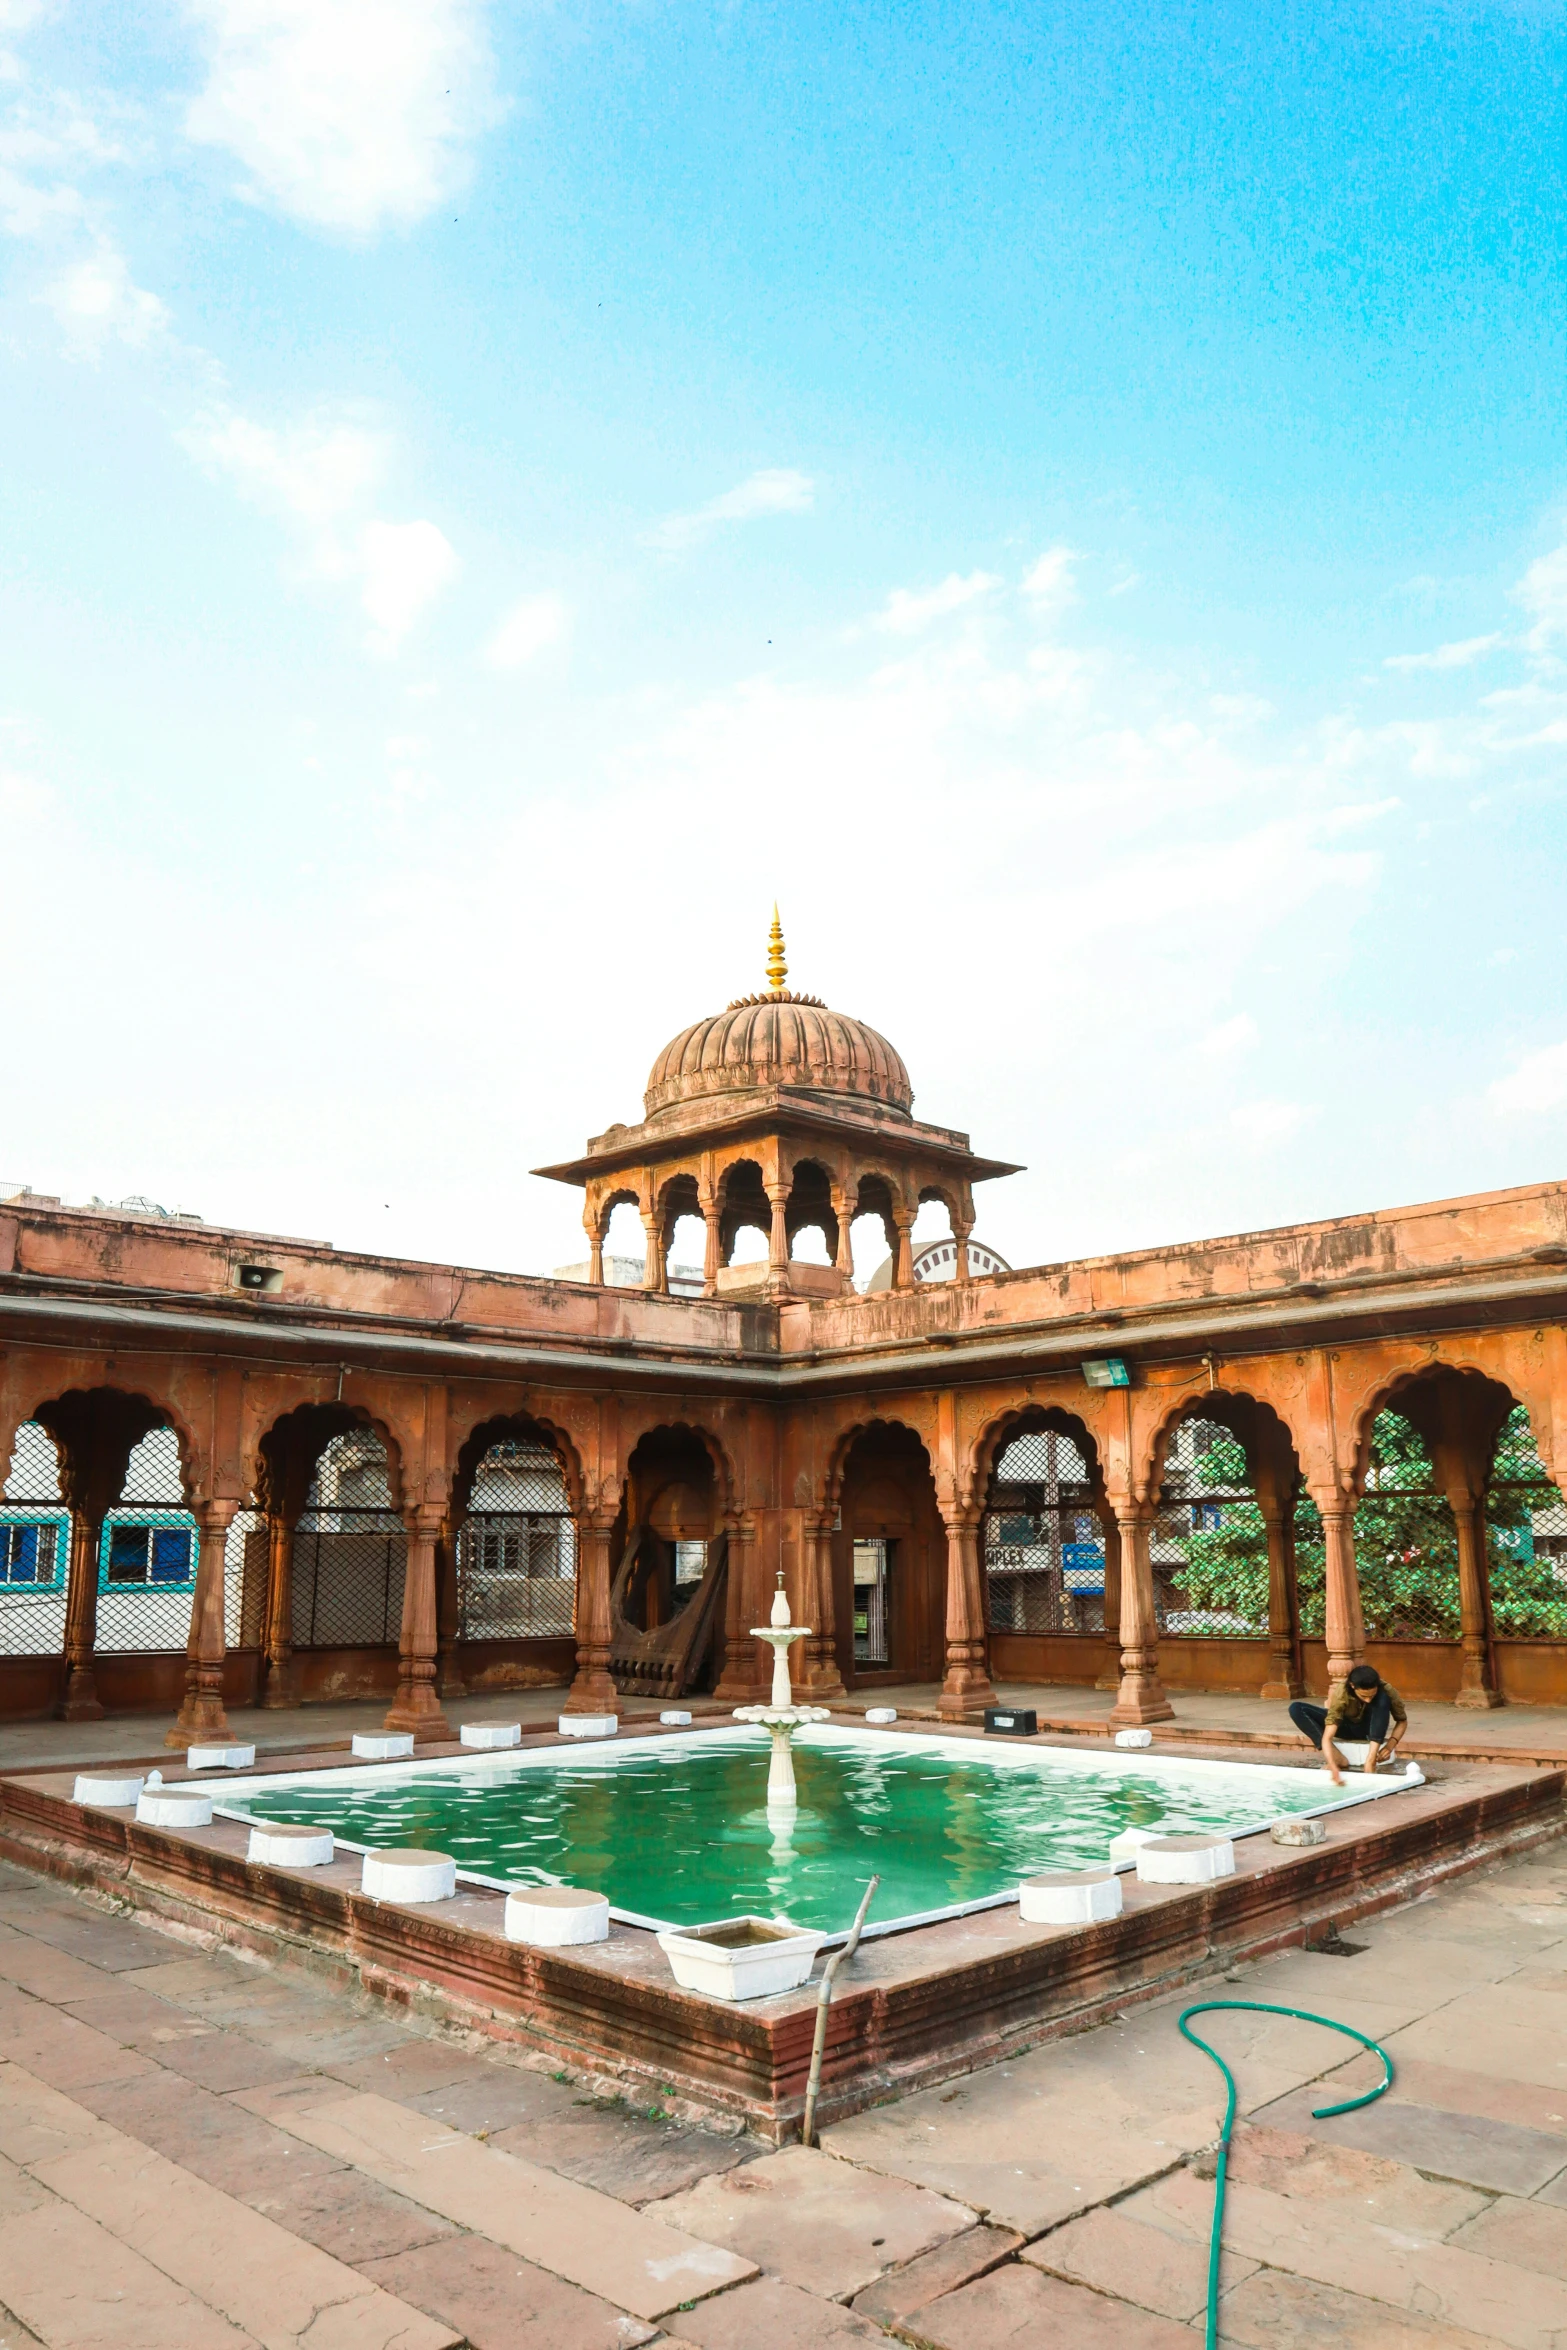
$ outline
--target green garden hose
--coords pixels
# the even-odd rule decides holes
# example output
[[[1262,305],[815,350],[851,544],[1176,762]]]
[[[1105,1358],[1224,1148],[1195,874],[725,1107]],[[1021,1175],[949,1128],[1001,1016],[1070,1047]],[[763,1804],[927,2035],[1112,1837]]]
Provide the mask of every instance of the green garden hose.
[[[1236,2082],[1227,2062],[1214,2047],[1189,2028],[1189,2018],[1202,2013],[1232,2010],[1267,2013],[1318,2024],[1352,2038],[1382,2059],[1385,2078],[1365,2094],[1313,2111],[1313,2118],[1331,2118],[1370,2104],[1391,2086],[1395,2075],[1392,2060],[1378,2043],[1348,2025],[1308,2011],[1251,2001],[1215,2000],[1190,2005],[1179,2016],[1178,2027],[1184,2037],[1216,2062],[1226,2081],[1227,2099],[1217,2156],[1216,2187],[1210,2243],[1205,2350],[1216,2350],[1217,2340],[1220,2258],[1228,2160],[1237,2098]]]

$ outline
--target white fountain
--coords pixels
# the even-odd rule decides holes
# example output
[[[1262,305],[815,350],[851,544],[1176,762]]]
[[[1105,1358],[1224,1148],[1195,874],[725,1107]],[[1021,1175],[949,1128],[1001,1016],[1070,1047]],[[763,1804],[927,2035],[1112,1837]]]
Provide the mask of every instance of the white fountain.
[[[769,1628],[752,1628],[754,1637],[770,1645],[773,1651],[773,1675],[770,1699],[766,1705],[734,1708],[736,1720],[765,1725],[770,1731],[772,1746],[767,1792],[768,1813],[795,1811],[798,1802],[791,1750],[793,1731],[801,1725],[829,1719],[828,1708],[796,1704],[793,1699],[789,1660],[790,1643],[809,1637],[811,1627],[793,1627],[782,1570],[778,1572]]]

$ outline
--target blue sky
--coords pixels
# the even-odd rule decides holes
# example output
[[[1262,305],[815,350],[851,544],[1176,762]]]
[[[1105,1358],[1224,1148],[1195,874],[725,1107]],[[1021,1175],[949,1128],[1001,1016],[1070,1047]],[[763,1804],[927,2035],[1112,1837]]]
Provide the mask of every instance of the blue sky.
[[[74,1198],[140,1192],[227,1221],[434,1256],[542,1270],[581,1253],[574,1198],[525,1174],[637,1106],[662,1039],[759,982],[770,902],[782,901],[794,982],[883,1027],[909,1060],[921,1112],[1030,1167],[985,1199],[979,1231],[1017,1263],[1557,1177],[1567,1164],[1567,986],[1559,941],[1567,698],[1567,450],[1563,450],[1565,17],[1562,7],[714,7],[655,0],[519,9],[452,0],[203,0],[131,10],[0,0],[0,780],[10,1057],[0,1175]]]

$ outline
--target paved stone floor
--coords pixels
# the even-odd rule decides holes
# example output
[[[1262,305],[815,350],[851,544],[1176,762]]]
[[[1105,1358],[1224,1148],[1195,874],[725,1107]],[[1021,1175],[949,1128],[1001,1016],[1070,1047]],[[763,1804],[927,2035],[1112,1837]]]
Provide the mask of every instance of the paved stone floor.
[[[337,1984],[193,1944],[0,1864],[0,2345],[5,2350],[282,2350],[598,2350],[650,2342],[708,2350],[800,2350],[893,2338],[942,2350],[1171,2350],[1200,2339],[1219,2076],[1176,2032],[1177,1999],[831,2127],[822,2151],[772,2150],[660,2103],[640,2110],[511,2052],[413,2027]],[[1561,2350],[1567,2343],[1567,1843],[1560,1840],[1351,1931],[1355,1956],[1298,1953],[1238,1970],[1202,1993],[1316,2008],[1385,2040],[1400,2069],[1392,2096],[1341,2123],[1314,2122],[1310,2108],[1371,2077],[1372,2061],[1308,2024],[1242,2013],[1209,2021],[1238,2071],[1243,2116],[1231,2173],[1223,2341],[1315,2350]]]

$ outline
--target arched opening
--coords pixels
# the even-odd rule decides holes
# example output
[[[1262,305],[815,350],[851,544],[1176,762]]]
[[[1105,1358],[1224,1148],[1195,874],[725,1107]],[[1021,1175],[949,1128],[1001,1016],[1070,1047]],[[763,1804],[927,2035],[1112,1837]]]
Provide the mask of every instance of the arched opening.
[[[397,1650],[401,1629],[406,1552],[406,1531],[392,1500],[387,1449],[376,1428],[357,1422],[328,1437],[314,1457],[292,1545],[292,1646],[296,1651]]]
[[[770,1252],[771,1210],[759,1162],[742,1158],[726,1169],[719,1185],[720,1259],[721,1268],[767,1262]]]
[[[632,1196],[622,1195],[611,1204],[604,1226],[603,1241],[604,1281],[608,1286],[641,1287],[644,1281],[646,1266],[646,1240],[636,1200]]]
[[[685,1174],[669,1179],[659,1195],[659,1238],[661,1277],[665,1293],[700,1294],[704,1286],[705,1226],[701,1217],[698,1186],[694,1175]]]
[[[1461,1623],[1457,1537],[1451,1506],[1439,1483],[1427,1438],[1405,1412],[1384,1407],[1372,1421],[1361,1497],[1354,1516],[1354,1546],[1367,1641],[1458,1641]]]
[[[1492,1619],[1497,1644],[1567,1642],[1567,1502],[1542,1465],[1526,1406],[1515,1403],[1504,1420],[1493,1451],[1485,1493],[1485,1544]],[[1554,1675],[1550,1687],[1561,1686]]]
[[[1324,1556],[1314,1510],[1301,1522],[1299,1465],[1290,1432],[1270,1407],[1246,1395],[1217,1390],[1189,1402],[1165,1435],[1159,1499],[1149,1539],[1163,1672],[1171,1682],[1210,1687],[1258,1688],[1274,1699],[1298,1695],[1304,1687],[1301,1647],[1306,1586],[1320,1615]],[[1203,1649],[1183,1659],[1179,1643],[1203,1643]]]
[[[474,1433],[460,1455],[453,1496],[456,1583],[454,1631],[462,1643],[570,1638],[573,1630],[577,1565],[576,1530],[562,1466],[548,1438],[528,1420],[489,1422]]]
[[[946,1540],[926,1450],[914,1432],[896,1423],[875,1423],[856,1434],[843,1465],[838,1520],[831,1537],[838,1667],[846,1687],[941,1680],[944,1667]]]
[[[71,1545],[71,1517],[63,1495],[60,1453],[48,1430],[36,1421],[27,1421],[16,1430],[0,1508],[0,1656],[56,1657],[63,1651],[67,1576]]]
[[[860,1177],[851,1218],[851,1245],[855,1284],[858,1289],[893,1286],[896,1268],[897,1236],[891,1186],[883,1176],[872,1174]]]
[[[836,1262],[839,1239],[839,1221],[832,1203],[830,1174],[825,1166],[810,1159],[796,1164],[785,1219],[791,1261],[828,1267]]]
[[[620,1517],[611,1539],[611,1673],[619,1690],[645,1694],[680,1694],[711,1687],[721,1664],[722,1596],[726,1581],[728,1544],[723,1526],[717,1473],[710,1448],[694,1429],[679,1426],[654,1428],[641,1438],[629,1458]]]
[[[1107,1550],[1117,1539],[1113,1517],[1108,1509],[1093,1443],[1082,1423],[1060,1412],[1027,1414],[999,1443],[989,1482],[980,1536],[989,1626],[994,1632],[1090,1636],[1096,1644],[1104,1638]]]

